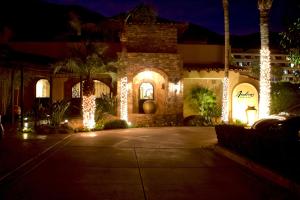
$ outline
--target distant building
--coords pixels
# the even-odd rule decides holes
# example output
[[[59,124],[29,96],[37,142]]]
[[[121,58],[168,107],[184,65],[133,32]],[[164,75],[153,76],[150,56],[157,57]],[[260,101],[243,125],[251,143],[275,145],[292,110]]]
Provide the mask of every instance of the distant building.
[[[288,59],[288,55],[287,54],[283,54],[275,50],[271,50],[271,55],[270,55],[272,70],[272,74],[271,81],[276,82],[280,81],[287,82],[296,83],[300,83],[300,69],[296,69],[290,62]],[[240,49],[232,49],[232,65],[242,67],[248,69],[249,76],[254,74],[251,74],[251,69],[254,67],[259,67],[259,61],[260,59],[259,50],[255,49],[249,49],[251,50],[244,51]]]

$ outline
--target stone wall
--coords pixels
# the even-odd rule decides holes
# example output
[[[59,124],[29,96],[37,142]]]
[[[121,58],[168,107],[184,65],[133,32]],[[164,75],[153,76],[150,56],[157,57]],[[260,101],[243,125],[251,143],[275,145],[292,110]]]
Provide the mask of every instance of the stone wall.
[[[178,126],[182,125],[183,121],[182,114],[180,113],[178,114],[168,114],[164,115],[152,114],[133,114],[129,115],[129,121],[136,127],[153,127],[172,126]]]
[[[177,53],[177,29],[175,25],[165,24],[130,24],[126,26],[126,31],[124,35],[127,41],[126,45],[128,52],[145,52],[168,53]]]
[[[183,97],[182,89],[177,92],[172,91],[169,85],[175,83],[182,84],[181,80],[182,74],[182,62],[180,57],[178,54],[160,53],[126,53],[126,55],[123,59],[118,72],[120,78],[126,76],[130,87],[128,91],[128,114],[134,113],[134,97],[134,90],[137,90],[139,88],[133,87],[133,80],[135,76],[144,71],[153,71],[159,74],[163,77],[164,81],[164,94],[160,93],[160,97],[165,98],[159,100],[160,114],[171,114],[182,113],[183,106],[183,102],[182,95]],[[120,84],[118,84],[118,91],[120,91]]]

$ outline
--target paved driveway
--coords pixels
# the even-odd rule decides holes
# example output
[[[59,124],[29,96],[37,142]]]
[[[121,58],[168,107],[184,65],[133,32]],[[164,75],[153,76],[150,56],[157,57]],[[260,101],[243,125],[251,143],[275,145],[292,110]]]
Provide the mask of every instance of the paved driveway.
[[[151,199],[155,200],[166,199],[174,200],[179,199],[228,199],[232,200],[237,199],[263,199],[292,199],[287,192],[255,176],[235,163],[215,153],[212,148],[217,141],[213,128],[177,127],[173,128],[145,128],[107,131],[75,134],[58,144],[48,152],[42,154],[16,176],[2,186],[0,190],[0,199],[92,199],[126,199],[130,200],[141,199]]]

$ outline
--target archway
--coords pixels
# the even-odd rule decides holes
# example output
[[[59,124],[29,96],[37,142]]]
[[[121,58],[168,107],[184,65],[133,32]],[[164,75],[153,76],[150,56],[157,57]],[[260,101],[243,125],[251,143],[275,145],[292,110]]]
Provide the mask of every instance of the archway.
[[[257,120],[258,106],[258,92],[256,88],[252,85],[248,83],[241,83],[236,86],[233,91],[232,96],[232,117],[233,121],[238,121],[243,123],[247,123],[248,120],[247,117],[246,109],[251,108],[256,110],[255,120],[256,118]]]
[[[143,113],[142,104],[147,100],[152,100],[155,102],[156,106],[156,113],[163,113],[163,107],[166,97],[166,81],[164,77],[159,73],[154,71],[143,71],[134,76],[133,81],[132,90],[133,88],[133,113]]]
[[[48,80],[46,79],[39,79],[41,80],[37,81],[36,86],[36,98],[49,98],[50,96],[50,84]]]
[[[107,85],[100,81],[96,80],[94,80],[95,90],[95,94],[96,98],[100,98],[103,95],[109,95],[110,93],[110,89]],[[72,89],[72,98],[80,98],[80,93],[81,91],[80,86],[80,82],[79,82],[73,86]]]

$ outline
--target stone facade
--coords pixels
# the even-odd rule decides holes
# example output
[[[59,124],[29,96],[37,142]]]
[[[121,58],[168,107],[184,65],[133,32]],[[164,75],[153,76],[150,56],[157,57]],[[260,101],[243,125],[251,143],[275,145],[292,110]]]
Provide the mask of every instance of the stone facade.
[[[181,82],[182,72],[182,60],[179,54],[177,54],[177,30],[173,26],[159,25],[130,25],[127,27],[125,36],[127,40],[125,46],[126,50],[119,54],[120,64],[118,71],[119,80],[118,91],[122,90],[120,82],[121,78],[127,77],[127,93],[128,121],[138,125],[143,121],[148,121],[143,124],[153,126],[155,119],[158,119],[158,114],[160,119],[171,115],[175,116],[182,115],[183,105],[182,80]],[[152,83],[154,90],[154,95],[153,99],[156,104],[156,112],[151,115],[142,114],[140,100],[140,87],[142,83]],[[161,124],[171,124],[171,122],[164,123],[161,119]],[[120,101],[123,101],[121,99],[120,92],[118,92]]]
[[[125,38],[126,36],[127,41],[126,45],[128,52],[133,52],[164,53],[177,53],[177,29],[175,25],[161,24],[131,24],[126,27]]]

